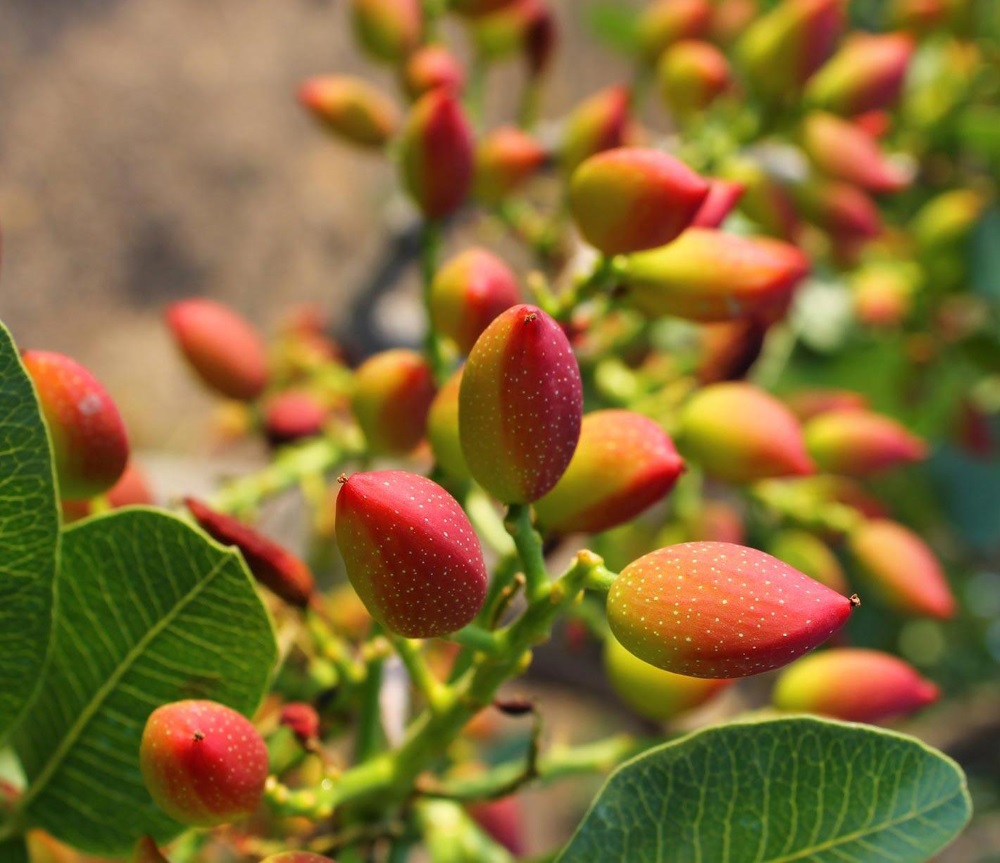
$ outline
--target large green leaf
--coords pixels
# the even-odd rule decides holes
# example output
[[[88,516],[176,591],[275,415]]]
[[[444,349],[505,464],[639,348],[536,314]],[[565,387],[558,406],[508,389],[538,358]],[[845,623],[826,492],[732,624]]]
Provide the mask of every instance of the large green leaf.
[[[33,388],[8,331],[0,323],[0,743],[6,738],[36,693],[45,660],[52,623],[53,598],[59,528],[54,476],[48,437]]]
[[[259,705],[277,655],[272,625],[238,554],[215,543],[178,518],[155,510],[132,508],[85,521],[64,532],[58,583],[60,607],[55,626],[51,662],[40,694],[14,742],[29,782],[22,804],[28,820],[78,848],[105,854],[123,853],[144,832],[164,841],[181,829],[155,806],[144,787],[138,764],[139,743],[146,718],[160,704],[182,699],[207,697],[249,714]]]
[[[912,738],[866,726],[799,717],[733,724],[705,730],[649,751],[622,766],[609,779],[557,863],[777,863],[790,860],[812,863],[922,863],[954,838],[971,815],[964,774],[954,762]]]

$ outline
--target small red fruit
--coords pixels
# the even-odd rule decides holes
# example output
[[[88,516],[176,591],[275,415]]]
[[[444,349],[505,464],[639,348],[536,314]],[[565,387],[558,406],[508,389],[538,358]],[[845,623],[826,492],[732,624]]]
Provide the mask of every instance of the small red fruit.
[[[803,146],[807,154],[818,169],[829,177],[849,183],[876,194],[896,192],[908,185],[909,176],[886,159],[876,140],[860,127],[846,120],[829,113],[814,112],[805,119],[803,126]]]
[[[762,551],[726,543],[696,542],[667,547],[643,556],[626,567],[612,585],[607,598],[608,622],[614,635],[630,653],[659,668],[696,677],[725,678],[748,676],[781,666],[819,645],[844,625],[857,601],[840,595]]]
[[[376,454],[405,455],[414,449],[424,436],[428,412],[435,393],[432,371],[421,354],[407,349],[393,349],[373,355],[357,369],[352,404],[354,414],[365,436],[370,450]]]
[[[447,88],[460,93],[465,84],[465,74],[461,64],[453,54],[440,44],[425,45],[413,53],[407,62],[403,74],[404,85],[411,98],[416,99],[428,92],[440,88]]]
[[[313,706],[304,702],[292,702],[283,706],[279,717],[279,723],[290,729],[301,743],[308,743],[315,740],[319,736],[320,724],[319,715]]]
[[[477,341],[468,358],[459,390],[459,431],[463,451],[472,476],[495,497],[506,503],[527,503],[538,499],[554,486],[568,466],[578,443],[582,418],[582,383],[577,362],[568,340],[560,325],[538,307],[520,304],[505,311],[492,322]]]
[[[251,815],[260,803],[268,773],[268,755],[265,743],[250,721],[234,710],[216,702],[200,700],[187,700],[167,704],[155,709],[146,722],[140,746],[140,766],[145,783],[155,803],[171,817],[184,824],[196,826],[211,826],[225,823]]]
[[[129,445],[123,420],[111,397],[93,375],[77,362],[62,354],[44,351],[25,351],[22,356],[23,363],[33,382],[50,435],[61,497],[71,500],[88,499],[113,487],[124,472],[129,456]]]
[[[806,90],[806,99],[817,105],[845,115],[856,115],[864,112],[892,107],[898,99],[915,46],[912,37],[901,33],[873,34],[859,32],[854,34],[811,80]]]
[[[809,421],[804,428],[805,439],[809,452],[822,470],[830,473],[861,477],[867,477],[894,467],[924,459],[928,451],[926,443],[893,419],[864,409],[847,409],[825,412]]]
[[[691,224],[692,227],[711,228],[717,228],[735,208],[745,191],[745,186],[741,183],[720,179],[711,179],[709,183],[708,193]]]
[[[371,615],[393,632],[412,638],[427,638],[445,635],[462,628],[477,615],[485,598],[487,575],[478,538],[461,506],[441,486],[421,476],[403,471],[359,472],[344,480],[337,499],[336,520],[337,539],[351,583]]]
[[[329,414],[328,410],[316,397],[305,391],[290,390],[275,395],[267,400],[264,410],[264,432],[270,444],[277,446],[321,434]]]

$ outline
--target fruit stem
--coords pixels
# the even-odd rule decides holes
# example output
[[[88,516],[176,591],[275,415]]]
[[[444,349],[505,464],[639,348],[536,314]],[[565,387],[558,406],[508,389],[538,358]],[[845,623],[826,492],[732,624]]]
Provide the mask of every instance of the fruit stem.
[[[470,649],[488,654],[496,654],[501,643],[496,634],[475,625],[471,624],[449,635],[447,639]]]
[[[420,649],[421,642],[387,633],[396,652],[402,661],[413,684],[422,695],[433,713],[441,713],[450,702],[449,690],[433,676]]]
[[[532,527],[530,504],[510,504],[505,521],[505,525],[515,544],[523,567],[526,580],[526,595],[529,603],[535,602],[543,595],[549,584],[549,579],[545,564],[541,537]]]
[[[357,737],[355,744],[355,757],[360,766],[371,760],[378,749],[381,735],[380,708],[380,695],[382,679],[382,673],[385,657],[379,656],[371,659],[368,664],[366,679],[362,687]]]
[[[591,570],[588,576],[585,588],[589,590],[601,593],[607,593],[619,574],[609,570],[602,564]]]
[[[440,336],[432,324],[431,311],[432,286],[437,268],[437,262],[441,241],[440,225],[437,221],[429,219],[423,222],[420,238],[420,255],[423,301],[427,323],[424,345],[425,355],[436,383],[441,386],[448,377],[448,368],[443,354]]]

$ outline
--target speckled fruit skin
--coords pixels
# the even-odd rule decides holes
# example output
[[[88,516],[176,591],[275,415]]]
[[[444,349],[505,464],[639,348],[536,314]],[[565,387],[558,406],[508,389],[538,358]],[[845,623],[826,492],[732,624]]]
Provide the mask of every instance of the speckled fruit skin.
[[[769,238],[739,236],[704,228],[690,228],[671,244],[651,251],[636,253],[627,258],[623,279],[623,301],[650,316],[670,315],[705,323],[731,320],[768,312],[787,303],[796,286],[809,271],[808,258],[795,246]]]
[[[383,146],[394,134],[400,122],[399,112],[393,101],[380,90],[362,79],[346,76],[336,75],[316,77],[306,80],[300,87],[298,95],[300,103],[324,126],[344,139],[359,146],[375,148]]]
[[[806,475],[813,471],[799,422],[786,406],[767,392],[753,385],[741,382],[712,384],[697,392],[682,409],[677,434],[682,453],[698,463],[711,475],[736,483],[745,483],[771,477]]]
[[[429,366],[421,354],[407,349],[393,349],[373,355],[357,369],[352,404],[352,410],[364,434],[370,450],[375,454],[404,455],[413,450],[424,436],[428,412],[435,393],[433,377]]]
[[[610,409],[592,412],[583,418],[578,445],[567,469],[551,491],[535,502],[535,511],[540,523],[550,530],[563,533],[576,532],[599,532],[627,522],[668,493],[682,472],[684,464],[668,435],[653,420],[631,411]]]
[[[609,681],[621,700],[639,715],[656,722],[665,722],[704,704],[733,682],[727,679],[700,678],[678,674],[658,668],[636,657],[622,646],[614,637],[609,635],[605,643],[604,658],[604,668]]]
[[[437,331],[453,340],[461,353],[468,354],[483,331],[500,313],[522,301],[516,275],[500,258],[482,248],[474,247],[464,251],[444,264],[435,275],[431,286],[430,315],[432,325]]]
[[[221,543],[237,547],[255,579],[292,606],[305,607],[312,596],[314,583],[313,575],[306,563],[289,551],[236,519],[215,511],[196,499],[189,497],[183,501],[204,531]]]
[[[336,507],[337,541],[352,585],[371,615],[393,632],[410,638],[428,638],[452,633],[472,621],[485,600],[487,575],[479,541],[461,506],[441,487],[424,477],[404,471],[375,471],[355,474],[343,480]]]
[[[248,322],[224,305],[207,299],[195,298],[174,303],[166,310],[166,320],[178,345],[189,364],[203,383],[223,396],[239,400],[252,400],[262,392],[268,381],[267,355],[263,341],[259,334]]]
[[[600,153],[584,161],[573,174],[569,194],[571,214],[585,240],[606,255],[624,254],[659,247],[671,242],[690,224],[708,193],[708,182],[674,157],[658,150],[622,147]]]
[[[125,470],[129,455],[129,445],[124,424],[118,409],[105,389],[89,371],[67,356],[52,352],[31,350],[23,352],[22,361],[33,382],[50,435],[61,497],[68,500],[80,500],[90,498],[113,487]]]
[[[897,716],[908,714],[936,701],[939,695],[938,687],[924,678],[911,666],[897,657],[875,650],[852,648],[837,648],[821,651],[798,660],[782,671],[775,686],[773,701],[777,708],[788,711],[816,713],[847,721],[875,723]]]
[[[210,826],[227,823],[250,815],[259,806],[268,772],[268,756],[265,743],[250,721],[232,709],[212,701],[186,700],[163,705],[155,710],[147,720],[140,746],[140,766],[145,783],[155,803],[176,821],[193,826]]]
[[[730,543],[696,542],[665,547],[644,556],[625,567],[608,592],[607,613],[611,631],[629,652],[654,666],[680,674],[711,678],[745,677],[780,667],[819,645],[845,624],[856,602],[838,594],[764,552]]]
[[[535,306],[523,304],[510,308],[495,319],[478,339],[466,362],[459,393],[459,430],[462,448],[473,478],[503,503],[530,503],[552,489],[570,463],[579,438],[582,418],[582,384],[578,365],[564,330],[548,315]]]
[[[849,549],[865,579],[891,608],[904,614],[946,619],[952,617],[955,611],[956,603],[946,577],[934,553],[918,535],[902,525],[888,519],[873,519],[863,523],[851,533],[848,539]]]
[[[893,419],[862,409],[847,409],[826,412],[809,421],[804,428],[807,448],[821,469],[831,473],[859,477],[866,477],[905,464],[922,460],[928,455],[927,444]]]
[[[436,395],[429,411],[427,423],[427,437],[437,465],[450,476],[457,479],[470,479],[471,475],[461,447],[459,432],[459,396],[461,380],[464,367],[457,369],[440,389]]]

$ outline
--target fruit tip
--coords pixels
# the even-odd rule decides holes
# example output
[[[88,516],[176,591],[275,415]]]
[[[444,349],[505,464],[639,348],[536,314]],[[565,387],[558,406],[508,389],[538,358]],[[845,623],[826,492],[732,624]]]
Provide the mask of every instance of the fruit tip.
[[[857,593],[851,595],[848,599],[852,610],[856,608],[861,606],[861,600]]]

